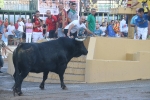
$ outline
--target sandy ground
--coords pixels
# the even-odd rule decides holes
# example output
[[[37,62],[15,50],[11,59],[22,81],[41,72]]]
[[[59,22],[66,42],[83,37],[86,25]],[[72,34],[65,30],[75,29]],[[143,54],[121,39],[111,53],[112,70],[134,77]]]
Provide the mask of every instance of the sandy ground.
[[[86,84],[88,83],[82,84],[66,84],[66,85],[68,88],[68,90],[63,90],[60,88],[60,84],[45,84],[45,90],[40,90],[38,86],[39,86],[40,83],[27,82],[23,82],[22,89],[23,95],[21,96],[13,96],[12,87],[14,83],[13,77],[10,75],[6,73],[7,68],[7,64],[5,61],[5,65],[2,70],[5,73],[1,74],[0,75],[0,100],[150,100],[150,80],[138,80],[122,82],[116,82],[104,83]]]

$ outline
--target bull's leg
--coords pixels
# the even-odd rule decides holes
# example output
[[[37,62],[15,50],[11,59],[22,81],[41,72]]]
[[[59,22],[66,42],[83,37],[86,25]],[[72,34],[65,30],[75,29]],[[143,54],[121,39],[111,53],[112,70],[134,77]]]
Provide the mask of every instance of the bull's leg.
[[[47,72],[43,72],[43,80],[39,87],[42,89],[44,89],[45,81],[47,78],[49,71],[45,71]]]
[[[13,75],[14,79],[14,80],[16,83],[16,77],[15,79],[16,74],[16,70]],[[12,90],[15,86],[15,84],[14,82],[14,87],[13,85]]]
[[[65,84],[64,83],[64,75],[65,69],[61,69],[59,73],[58,72],[61,84],[61,88],[64,90],[68,89],[67,88]],[[67,67],[63,67],[61,68],[65,68]]]
[[[22,74],[17,75],[16,73],[16,81],[15,88],[14,88],[16,93],[20,96],[22,94],[21,87],[22,83],[24,78],[28,75],[29,71],[25,71],[25,70],[20,73]],[[17,78],[17,76],[18,76],[18,77]]]
[[[65,84],[64,83],[64,74],[65,70],[67,67],[67,61],[66,57],[61,56],[63,57],[59,59],[61,59],[61,61],[58,66],[57,73],[59,76],[61,84],[61,88],[64,90],[68,89],[67,88]]]
[[[62,74],[60,76],[59,74],[61,84],[61,88],[64,90],[67,89],[66,85],[64,83],[64,78]]]

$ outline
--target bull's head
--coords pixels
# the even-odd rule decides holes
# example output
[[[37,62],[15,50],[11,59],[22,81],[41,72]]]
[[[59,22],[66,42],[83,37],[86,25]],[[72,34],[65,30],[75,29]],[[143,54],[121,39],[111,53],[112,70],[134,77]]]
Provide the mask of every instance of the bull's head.
[[[83,41],[87,38],[85,37],[77,37],[75,38],[76,44],[75,42],[76,48],[76,55],[75,56],[77,57],[83,55],[87,55],[88,52],[84,45]]]

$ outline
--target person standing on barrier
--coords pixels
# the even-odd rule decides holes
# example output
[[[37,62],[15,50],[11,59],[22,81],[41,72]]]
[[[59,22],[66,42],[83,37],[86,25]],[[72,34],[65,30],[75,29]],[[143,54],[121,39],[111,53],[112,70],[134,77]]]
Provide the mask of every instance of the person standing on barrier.
[[[43,20],[42,20],[38,17],[40,17],[40,12],[38,11],[36,11],[33,21],[33,42],[37,42],[38,40],[43,39],[43,31],[42,33]]]

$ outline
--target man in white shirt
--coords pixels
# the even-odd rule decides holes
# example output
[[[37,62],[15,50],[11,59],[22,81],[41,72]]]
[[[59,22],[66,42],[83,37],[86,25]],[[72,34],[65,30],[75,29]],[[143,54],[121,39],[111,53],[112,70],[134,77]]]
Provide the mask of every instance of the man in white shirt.
[[[21,20],[21,18],[18,18],[18,27],[17,32],[18,30],[17,35],[17,36],[20,40],[21,43],[22,41],[22,37],[24,30],[24,24]]]
[[[14,30],[15,32],[15,27],[13,23],[14,22],[10,22],[10,25],[7,26],[8,34],[9,35],[15,35]]]
[[[81,16],[79,20],[75,20],[73,21],[64,28],[64,32],[66,36],[70,37],[71,36],[75,37],[73,38],[77,37],[77,35],[78,31],[82,28],[84,28],[88,33],[93,34],[89,29],[87,29],[84,23],[85,21],[85,17],[83,16]]]
[[[122,33],[123,37],[127,37],[128,35],[128,25],[126,24],[126,20],[124,18],[123,16],[123,18],[120,22],[120,32]]]

